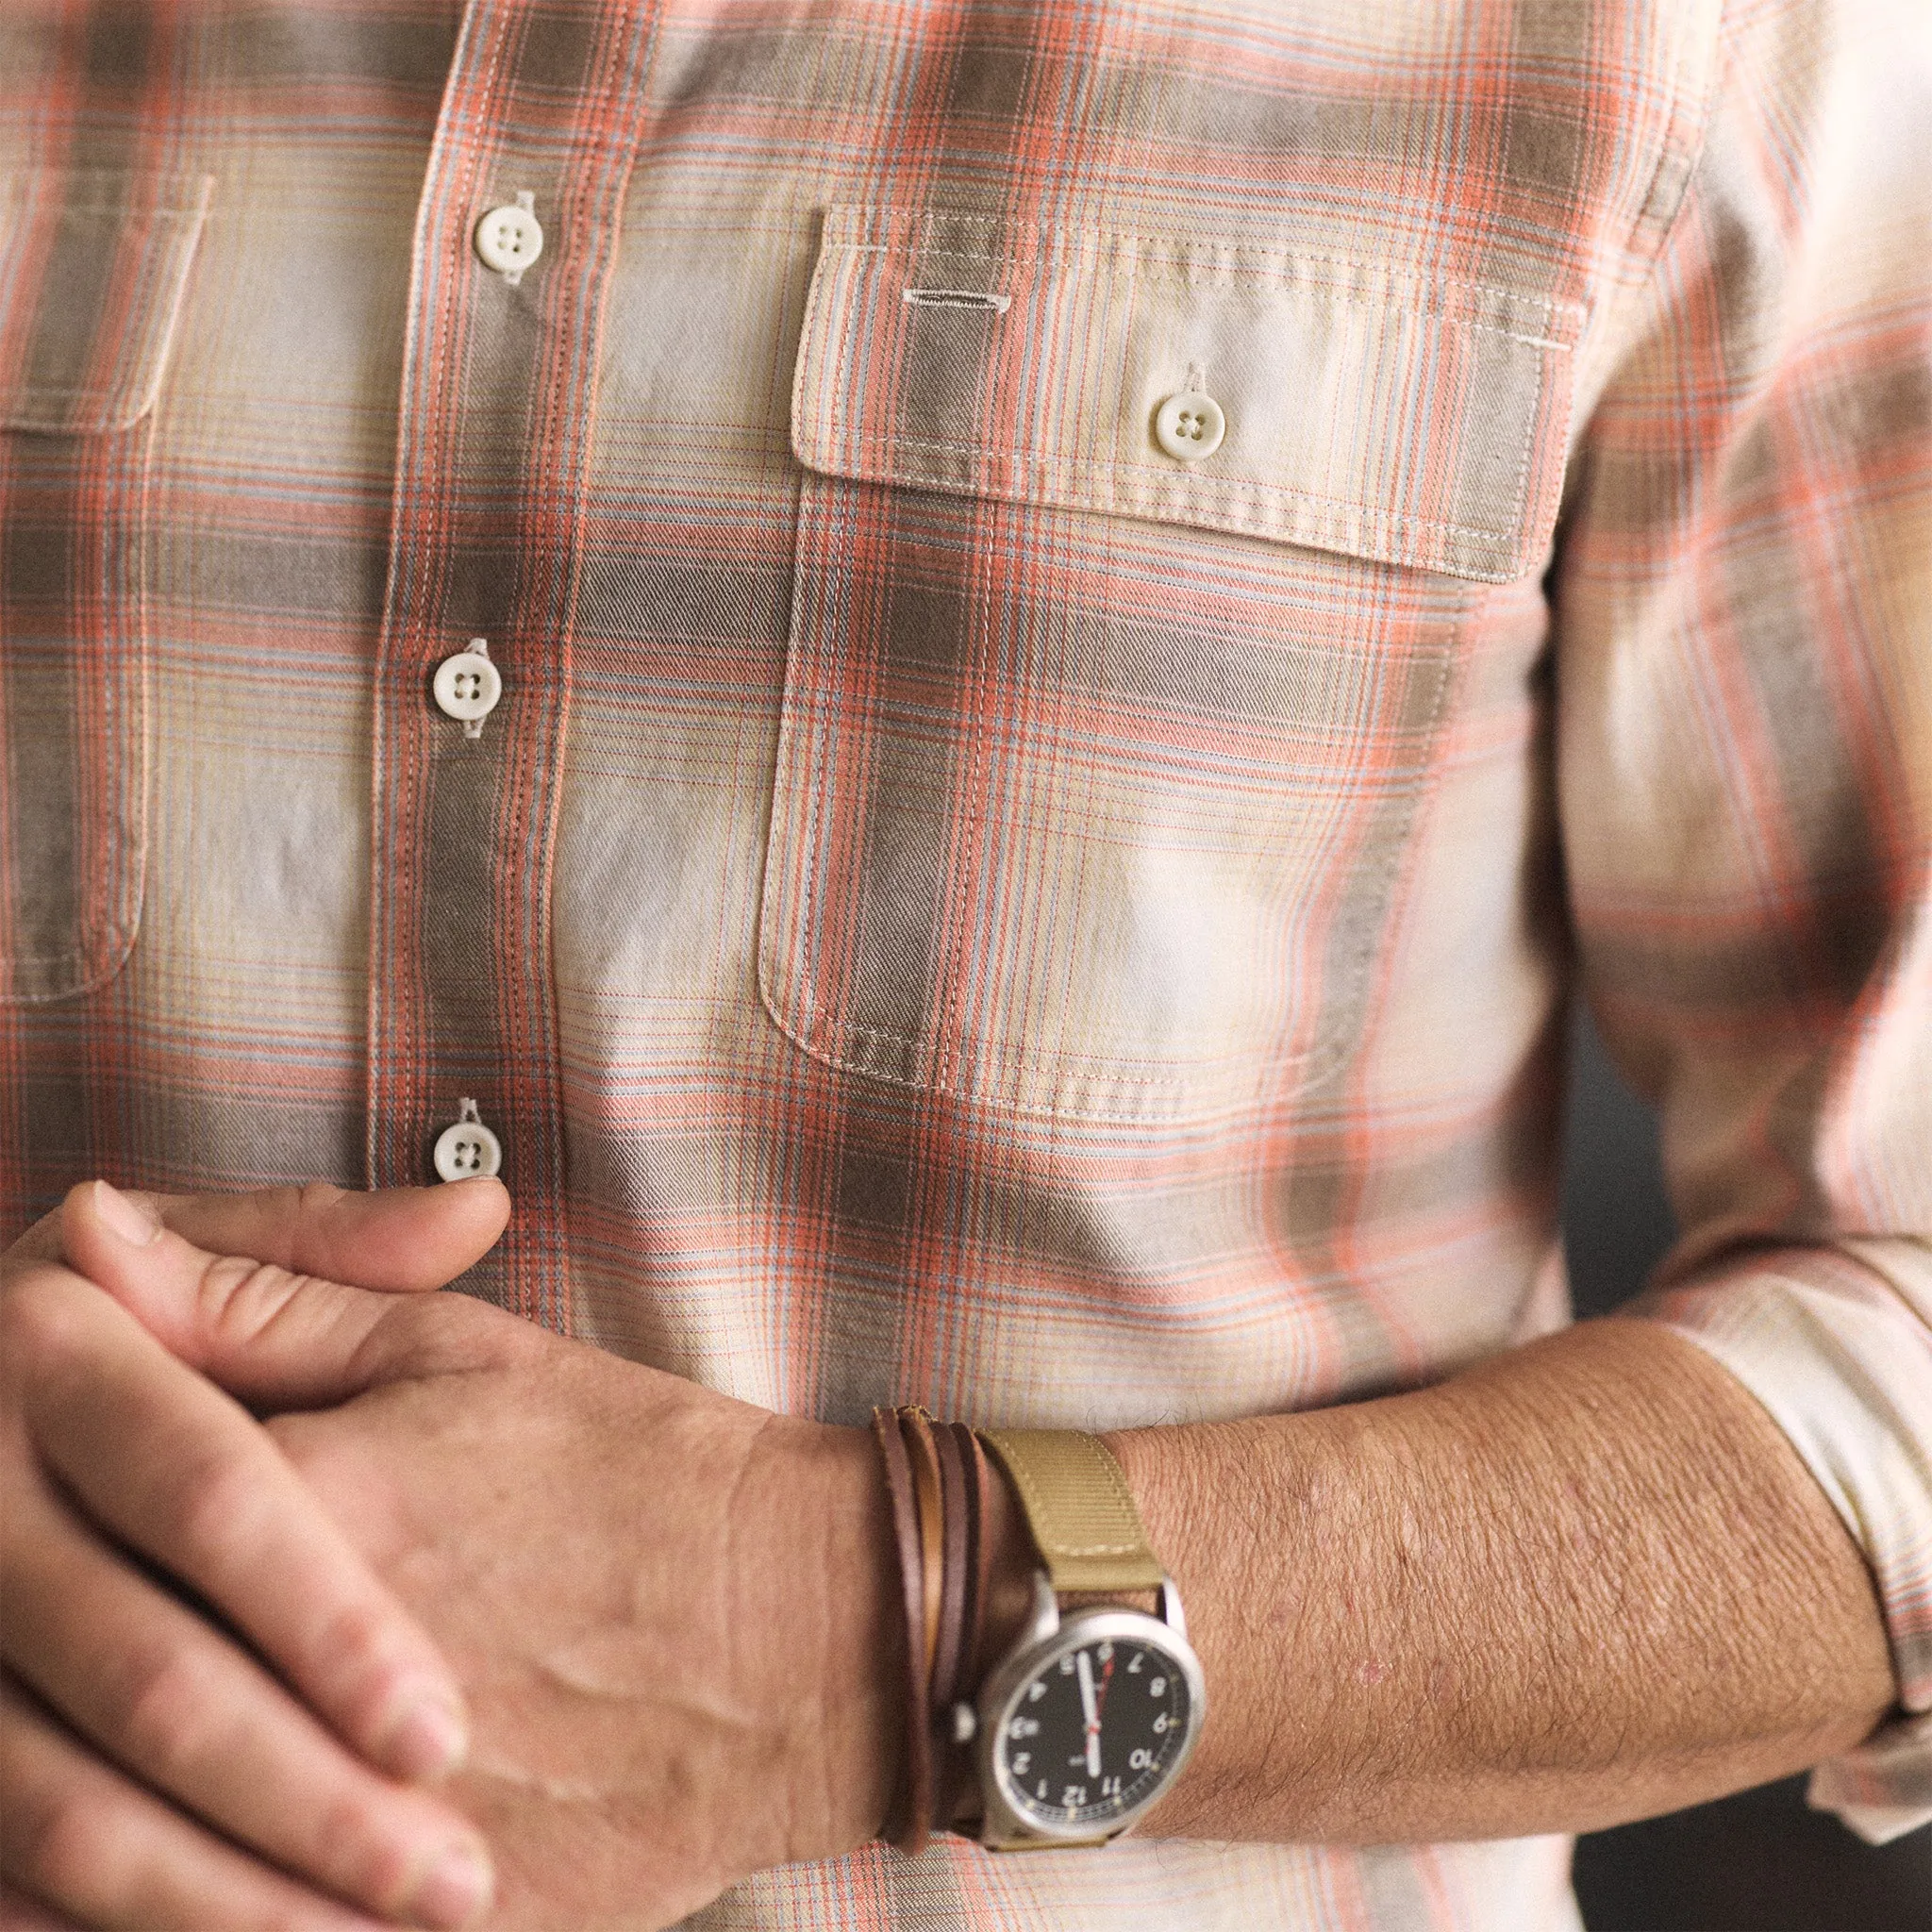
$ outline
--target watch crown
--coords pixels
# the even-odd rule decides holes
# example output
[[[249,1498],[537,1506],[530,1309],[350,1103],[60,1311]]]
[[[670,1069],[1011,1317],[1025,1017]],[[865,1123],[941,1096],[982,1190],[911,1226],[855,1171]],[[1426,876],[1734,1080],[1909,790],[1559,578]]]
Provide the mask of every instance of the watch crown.
[[[964,1744],[972,1740],[977,1730],[976,1715],[972,1706],[964,1702],[956,1702],[952,1708],[952,1726],[953,1740],[956,1744]]]

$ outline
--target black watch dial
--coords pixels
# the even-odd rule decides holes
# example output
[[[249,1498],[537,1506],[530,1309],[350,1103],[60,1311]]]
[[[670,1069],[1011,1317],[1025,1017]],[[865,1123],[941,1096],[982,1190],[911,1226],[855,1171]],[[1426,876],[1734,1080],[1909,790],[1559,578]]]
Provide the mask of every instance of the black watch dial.
[[[1096,1638],[1060,1654],[1025,1680],[1007,1705],[993,1754],[1008,1803],[1024,1817],[1059,1833],[1076,1827],[1103,1834],[1155,1796],[1176,1766],[1189,1735],[1191,1712],[1190,1690],[1179,1662],[1149,1642],[1119,1638]]]

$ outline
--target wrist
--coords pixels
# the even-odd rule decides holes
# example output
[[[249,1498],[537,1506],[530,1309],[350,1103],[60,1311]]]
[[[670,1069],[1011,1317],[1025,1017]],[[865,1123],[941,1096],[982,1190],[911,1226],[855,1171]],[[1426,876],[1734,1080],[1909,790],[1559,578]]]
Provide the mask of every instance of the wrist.
[[[993,1431],[982,1437],[913,1407],[875,1410],[866,1455],[841,1454],[844,1497],[833,1520],[865,1524],[864,1550],[849,1574],[864,1575],[874,1638],[849,1652],[863,1671],[841,1701],[871,1713],[849,1736],[859,1756],[831,1773],[850,1781],[877,1834],[915,1857],[935,1830],[965,1829],[996,1850],[1057,1840],[1091,1846],[1120,1833],[1158,1801],[1192,1748],[1206,1699],[1199,1663],[1186,1638],[1177,1595],[1159,1590],[1161,1570],[1104,1441],[1065,1432]],[[1083,1737],[1087,1780],[1061,1773],[1064,1796],[1048,1795],[1058,1758],[1027,1767],[1035,1752],[1064,1749],[1064,1704],[1076,1678],[1084,1705],[1071,1713],[1073,1742]],[[1117,1667],[1123,1690],[1109,1728],[1100,1718]],[[1052,1743],[1026,1742],[1045,1724]]]
[[[824,1700],[827,1748],[826,1787],[840,1811],[837,1851],[845,1851],[878,1836],[897,1788],[905,1746],[906,1632],[890,1511],[875,1448],[865,1429],[828,1426],[822,1431],[820,1519],[825,1526],[822,1591],[826,1666]]]
[[[972,1748],[973,1719],[983,1677],[1024,1628],[1032,1607],[1032,1560],[1024,1515],[1009,1496],[996,1462],[967,1425],[934,1420],[923,1407],[875,1408],[869,1432],[890,1538],[890,1582],[899,1638],[891,1654],[898,1668],[896,1774],[879,1835],[910,1857],[920,1855],[933,1833],[963,1828],[982,1814]]]
[[[1010,1483],[1010,1507],[1028,1546],[1023,1567],[1008,1535],[1008,1575],[1030,1572],[1030,1612],[978,1689],[974,1737],[984,1815],[977,1835],[992,1850],[1100,1845],[1139,1825],[1171,1790],[1192,1753],[1207,1707],[1207,1687],[1198,1656],[1189,1643],[1181,1598],[1140,1516],[1129,1481],[1106,1439],[1078,1431],[1000,1428],[984,1433],[985,1448]]]

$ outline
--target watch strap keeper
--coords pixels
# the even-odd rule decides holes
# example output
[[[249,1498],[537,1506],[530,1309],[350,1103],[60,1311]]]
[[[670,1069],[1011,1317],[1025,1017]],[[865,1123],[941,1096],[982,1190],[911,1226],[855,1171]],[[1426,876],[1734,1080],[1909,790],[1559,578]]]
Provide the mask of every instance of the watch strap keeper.
[[[1048,1579],[1056,1593],[1121,1594],[1158,1588],[1165,1578],[1161,1564],[1150,1547],[1137,1509],[1116,1459],[1097,1437],[1070,1430],[995,1429],[977,1432],[1010,1478]]]

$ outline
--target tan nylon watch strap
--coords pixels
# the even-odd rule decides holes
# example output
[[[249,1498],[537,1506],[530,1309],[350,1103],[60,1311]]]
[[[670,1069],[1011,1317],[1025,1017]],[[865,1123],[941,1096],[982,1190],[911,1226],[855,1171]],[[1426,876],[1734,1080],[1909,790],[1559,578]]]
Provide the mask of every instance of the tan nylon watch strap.
[[[1127,1592],[1158,1587],[1163,1579],[1163,1568],[1153,1553],[1119,1465],[1098,1438],[1078,1432],[1038,1430],[983,1430],[980,1438],[996,1455],[1013,1482],[1050,1583],[1056,1592]]]

